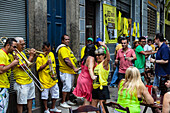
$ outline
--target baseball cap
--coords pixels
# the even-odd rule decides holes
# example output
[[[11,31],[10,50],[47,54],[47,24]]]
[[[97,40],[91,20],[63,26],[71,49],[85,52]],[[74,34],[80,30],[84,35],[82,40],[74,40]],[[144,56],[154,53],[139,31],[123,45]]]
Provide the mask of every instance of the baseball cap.
[[[87,40],[88,42],[89,40],[93,42],[93,38],[89,37]]]
[[[101,38],[97,38],[96,42],[102,41]]]

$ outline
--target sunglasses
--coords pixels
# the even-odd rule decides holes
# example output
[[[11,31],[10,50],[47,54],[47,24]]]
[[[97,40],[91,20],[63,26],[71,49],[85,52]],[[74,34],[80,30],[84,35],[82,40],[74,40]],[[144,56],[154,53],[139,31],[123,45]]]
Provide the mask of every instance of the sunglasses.
[[[145,42],[146,44],[146,41],[142,41],[140,42]]]
[[[17,46],[12,46],[13,48],[17,48]]]
[[[96,56],[100,56],[105,54],[96,54]]]

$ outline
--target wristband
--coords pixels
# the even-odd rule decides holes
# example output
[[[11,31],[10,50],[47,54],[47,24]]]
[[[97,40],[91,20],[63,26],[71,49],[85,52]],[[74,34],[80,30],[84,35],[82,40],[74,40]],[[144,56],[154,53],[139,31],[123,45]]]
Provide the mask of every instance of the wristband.
[[[156,58],[154,62],[155,64],[156,62]]]

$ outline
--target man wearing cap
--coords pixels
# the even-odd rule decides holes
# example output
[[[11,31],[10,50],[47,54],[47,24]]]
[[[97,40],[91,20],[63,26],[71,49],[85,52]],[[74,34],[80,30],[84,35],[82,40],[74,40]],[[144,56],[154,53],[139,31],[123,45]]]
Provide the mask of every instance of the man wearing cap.
[[[84,54],[86,46],[84,46],[81,50],[81,60],[83,58],[85,53]],[[92,44],[93,42],[93,38],[89,37],[87,40],[87,44]]]
[[[102,41],[101,38],[98,37],[96,40],[96,46],[95,44],[96,49],[100,46],[99,41]]]

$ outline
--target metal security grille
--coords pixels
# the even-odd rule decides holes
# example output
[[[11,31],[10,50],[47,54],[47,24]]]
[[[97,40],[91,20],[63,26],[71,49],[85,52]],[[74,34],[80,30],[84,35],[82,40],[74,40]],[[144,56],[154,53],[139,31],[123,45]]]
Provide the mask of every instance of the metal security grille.
[[[5,37],[9,38],[22,37],[26,40],[26,4],[25,0],[0,0],[0,37]],[[2,44],[0,44],[0,48],[2,48]]]
[[[17,37],[23,37],[26,42],[26,0],[0,0],[0,37],[14,38]],[[11,89],[10,87],[9,93],[13,93],[14,92],[13,87],[14,82],[13,75],[14,74],[11,74],[10,85]],[[4,47],[3,46],[1,42],[0,44],[0,48]]]
[[[154,38],[156,31],[156,11],[152,9],[149,7],[147,9],[147,33],[150,38]]]
[[[130,7],[131,3],[130,5],[130,0],[118,0],[116,3],[117,9],[121,11],[122,12],[128,13],[129,16],[130,13]]]

